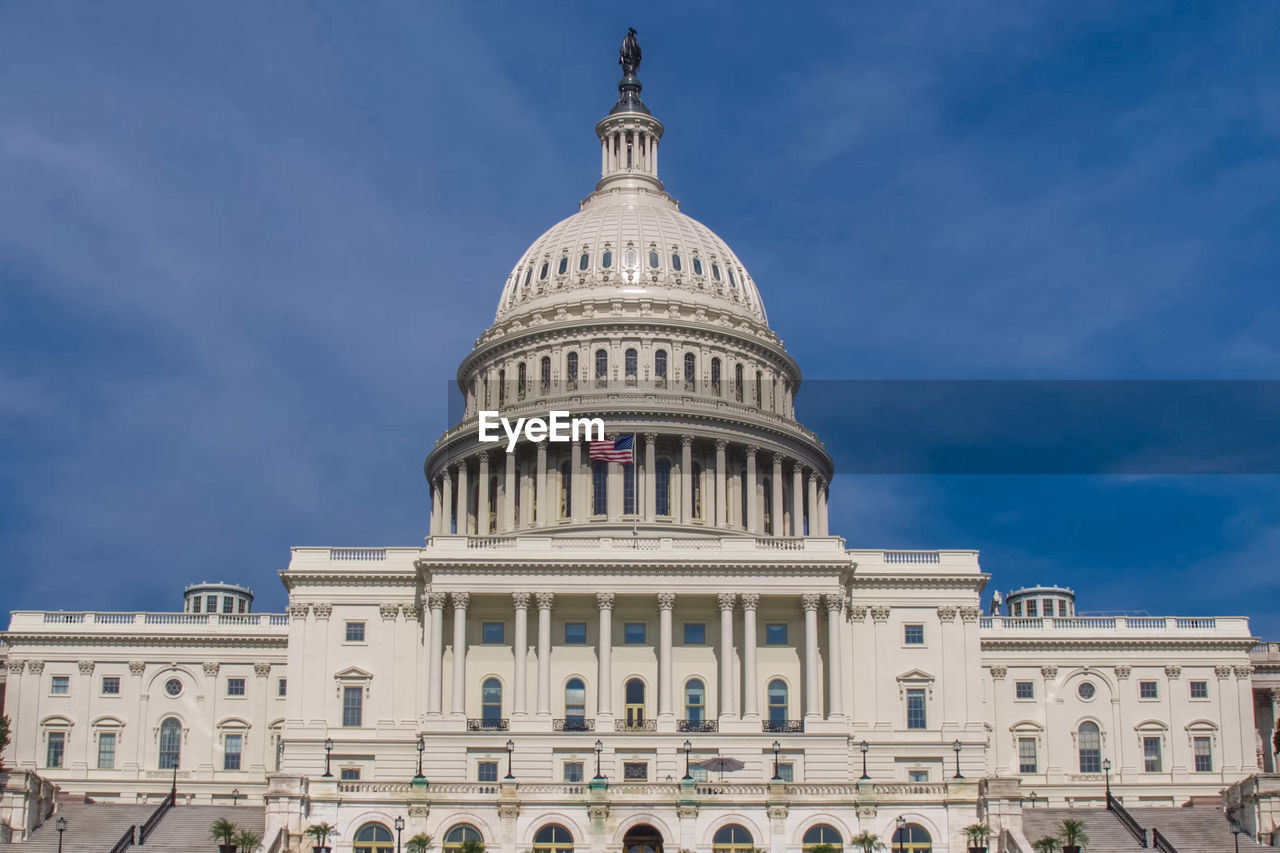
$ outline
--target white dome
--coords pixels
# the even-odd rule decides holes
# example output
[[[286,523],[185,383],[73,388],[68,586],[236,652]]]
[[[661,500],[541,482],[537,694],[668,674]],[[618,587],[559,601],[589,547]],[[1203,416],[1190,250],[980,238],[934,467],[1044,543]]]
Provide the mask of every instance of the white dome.
[[[767,318],[760,296],[749,274],[727,244],[703,224],[680,212],[677,203],[662,191],[643,186],[613,186],[594,193],[581,204],[579,212],[559,222],[534,241],[515,266],[505,285],[494,322],[531,311],[586,299],[611,298],[633,300],[658,298],[700,304],[767,325]]]

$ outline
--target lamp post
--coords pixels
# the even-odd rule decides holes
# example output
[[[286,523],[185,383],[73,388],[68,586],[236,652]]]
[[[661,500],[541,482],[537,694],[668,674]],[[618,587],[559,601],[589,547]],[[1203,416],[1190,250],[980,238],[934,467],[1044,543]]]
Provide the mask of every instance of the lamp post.
[[[503,779],[507,780],[514,780],[514,776],[512,772],[512,759],[515,749],[515,745],[513,741],[509,739],[506,744],[506,748],[508,757],[508,766],[506,775]]]
[[[898,853],[902,851],[903,836],[907,823],[905,817],[900,816],[895,820],[896,830],[894,837]]]
[[[957,738],[953,744],[953,749],[955,753],[956,763],[956,771],[953,779],[964,779],[960,771],[960,753],[962,749],[962,743]]]
[[[63,835],[67,828],[67,820],[63,817],[59,817],[55,823],[55,827],[58,833],[59,840],[58,845],[58,849],[59,853],[62,853]]]
[[[1235,853],[1239,853],[1239,836],[1243,830],[1241,826],[1233,823],[1232,831],[1234,836],[1235,848]]]
[[[425,748],[424,734],[419,733],[416,746],[418,754],[417,772],[414,778],[415,782],[423,780],[422,765],[423,755]]]
[[[1030,802],[1030,807],[1034,808],[1036,803],[1037,796],[1035,790],[1031,791],[1029,796]]]
[[[334,743],[332,739],[325,739],[324,746],[326,757],[326,769],[322,778],[331,778],[331,753],[334,747]]]
[[[683,745],[683,750],[685,754],[685,772],[682,781],[691,781],[690,764],[691,742],[687,739]]]
[[[604,778],[601,773],[601,756],[603,749],[603,745],[601,740],[597,740],[594,747],[596,758],[596,771],[594,779],[596,781],[600,780]]]
[[[1105,775],[1105,784],[1106,798],[1109,806],[1109,802],[1111,798],[1111,794],[1109,782],[1109,772],[1111,768],[1111,761],[1105,758],[1102,764]]]
[[[779,758],[780,744],[776,739],[772,744],[772,749],[774,754],[773,771],[772,781],[780,781],[779,766]]]
[[[233,788],[231,794],[233,802],[233,809],[237,804],[240,793],[237,788]]]
[[[860,744],[860,749],[862,756],[862,774],[859,781],[866,781],[870,779],[867,770],[867,755],[869,748],[867,741],[863,740]]]
[[[397,834],[397,838],[396,849],[397,853],[401,853],[401,835],[405,825],[405,819],[401,816],[397,816],[394,820],[393,824]]]

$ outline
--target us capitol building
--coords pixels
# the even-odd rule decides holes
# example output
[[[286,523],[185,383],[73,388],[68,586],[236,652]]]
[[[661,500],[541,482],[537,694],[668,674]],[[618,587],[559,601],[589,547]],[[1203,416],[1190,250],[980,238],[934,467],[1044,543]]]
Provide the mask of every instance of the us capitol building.
[[[1106,787],[1128,806],[1181,806],[1275,779],[1270,735],[1280,688],[1280,649],[1256,642],[1245,617],[1079,616],[1070,588],[1018,589],[982,607],[988,581],[976,551],[852,549],[827,522],[833,464],[820,439],[795,418],[802,373],[769,325],[760,288],[722,238],[682,212],[658,176],[663,125],[641,101],[634,36],[624,45],[619,100],[597,124],[601,178],[576,212],[535,239],[504,282],[493,323],[457,370],[466,409],[425,460],[432,510],[425,545],[410,547],[297,547],[280,577],[289,594],[287,614],[255,613],[249,589],[229,583],[188,587],[181,613],[16,611],[4,636],[12,742],[4,754],[3,839],[20,842],[49,815],[50,793],[125,804],[157,803],[176,788],[178,803],[265,808],[266,841],[276,850],[311,849],[299,835],[310,823],[333,823],[335,851],[391,851],[393,824],[432,835],[446,853],[473,839],[494,851],[797,853],[821,842],[845,847],[864,830],[905,851],[963,851],[963,826],[985,820],[1006,840],[1002,849],[1029,849],[1022,820],[1036,808],[1103,807]],[[610,436],[635,434],[635,465],[590,459],[585,443],[480,444],[477,412],[544,417],[551,408],[605,419]]]

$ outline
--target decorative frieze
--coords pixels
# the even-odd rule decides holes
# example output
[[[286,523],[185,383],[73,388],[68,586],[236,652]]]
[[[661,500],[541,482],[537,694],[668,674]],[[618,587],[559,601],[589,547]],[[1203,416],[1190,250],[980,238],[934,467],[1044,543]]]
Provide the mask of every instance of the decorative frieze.
[[[785,821],[789,813],[789,807],[785,804],[770,804],[766,806],[766,811],[769,819],[776,821]]]
[[[940,606],[936,608],[937,615],[940,620],[944,622],[954,621],[957,614],[957,608],[953,606]]]
[[[608,818],[609,812],[609,806],[606,804],[590,804],[587,809],[589,819],[595,821],[597,820],[602,821]]]
[[[890,614],[890,608],[887,606],[872,606],[870,611],[873,621],[882,623],[888,621]]]
[[[430,812],[430,807],[426,805],[411,805],[408,809],[408,814],[410,818],[415,818],[424,819],[428,817]]]
[[[1167,677],[1172,680],[1180,678],[1182,669],[1181,666],[1175,665],[1168,665],[1164,667],[1164,671]]]

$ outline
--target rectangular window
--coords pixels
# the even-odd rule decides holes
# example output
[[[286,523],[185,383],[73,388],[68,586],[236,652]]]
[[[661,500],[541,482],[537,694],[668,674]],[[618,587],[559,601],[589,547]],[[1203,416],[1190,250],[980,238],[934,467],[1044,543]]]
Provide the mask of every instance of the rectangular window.
[[[1015,684],[1015,698],[1023,700],[1034,699],[1034,682],[1030,681],[1017,681]]]
[[[287,678],[279,678],[277,681],[277,697],[285,697],[287,694]]]
[[[120,677],[116,676],[103,676],[101,684],[103,695],[118,695],[120,692]]]
[[[1194,680],[1190,682],[1190,699],[1208,699],[1208,682],[1201,680]]]
[[[1213,761],[1210,737],[1196,737],[1193,739],[1194,755],[1194,768],[1196,772],[1213,772]]]
[[[243,678],[227,678],[227,696],[244,696],[246,692],[246,680]]]
[[[913,782],[929,782],[929,771],[917,769],[908,771],[908,781]]]
[[[904,626],[904,643],[908,645],[924,645],[924,626],[921,624],[908,624]]]
[[[340,773],[340,781],[359,781],[361,777],[361,770],[358,768],[341,768]]]
[[[46,767],[51,768],[61,768],[63,765],[63,760],[66,736],[65,732],[47,732],[47,744]]]
[[[345,625],[345,641],[349,643],[361,643],[365,641],[365,623],[349,621]]]
[[[225,614],[234,614],[234,606],[235,602],[233,598],[229,596],[223,596],[222,611]]]
[[[237,770],[241,769],[242,735],[236,734],[228,734],[224,736],[224,770]]]
[[[926,729],[927,725],[926,710],[926,690],[919,688],[906,689],[907,713],[907,729]]]
[[[685,623],[683,627],[684,644],[689,645],[702,645],[706,643],[706,627],[704,623]]]
[[[1058,617],[1067,617],[1067,609],[1065,600],[1059,600],[1057,604],[1057,613]]]
[[[780,762],[777,767],[778,775],[781,780],[785,782],[790,783],[794,781],[794,767],[793,763],[787,762]]]
[[[624,627],[624,643],[629,644],[644,644],[646,641],[646,627],[644,623],[627,623]]]
[[[486,644],[504,644],[504,623],[500,622],[485,622],[482,626],[482,642]]]
[[[1145,699],[1152,700],[1158,698],[1158,686],[1156,681],[1139,681],[1139,695],[1140,699]]]
[[[201,613],[202,597],[197,596],[192,599],[192,607],[191,612],[197,614]]]
[[[1144,771],[1150,773],[1158,773],[1162,771],[1162,761],[1161,738],[1156,736],[1143,737]]]
[[[348,687],[343,688],[342,726],[347,727],[362,727],[362,709],[363,687]]]
[[[1027,617],[1032,618],[1039,616],[1038,609],[1038,603],[1034,600],[1028,600],[1026,603],[1026,613]]]
[[[98,761],[97,765],[98,769],[113,769],[115,764],[116,742],[116,734],[113,732],[99,732],[98,739]]]
[[[1019,761],[1019,772],[1026,774],[1038,772],[1037,747],[1035,737],[1020,737],[1018,741]]]
[[[498,763],[495,761],[482,761],[477,763],[477,781],[482,782],[498,782]]]
[[[247,612],[247,602],[243,599],[238,600],[238,612],[243,614]]]
[[[786,645],[788,641],[787,623],[771,623],[765,625],[765,641],[767,645]]]
[[[625,781],[647,781],[648,777],[648,762],[624,762],[623,767],[623,777]]]
[[[213,614],[217,613],[217,606],[218,596],[206,596],[206,609],[208,613]]]
[[[64,676],[54,675],[51,679],[51,693],[57,695],[64,695],[69,694],[69,676]]]
[[[584,766],[583,762],[566,762],[563,766],[563,782],[574,783],[583,781]]]
[[[573,622],[564,624],[564,640],[565,644],[587,644],[587,637],[586,624],[579,622]]]

